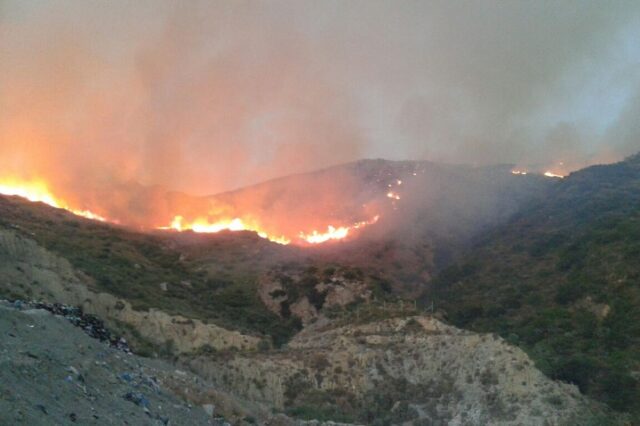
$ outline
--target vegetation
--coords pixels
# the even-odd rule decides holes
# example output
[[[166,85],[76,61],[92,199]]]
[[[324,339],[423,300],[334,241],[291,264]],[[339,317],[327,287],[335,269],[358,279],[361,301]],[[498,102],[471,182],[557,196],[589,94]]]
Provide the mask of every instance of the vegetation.
[[[0,197],[0,228],[9,228],[36,240],[42,246],[66,259],[77,269],[87,276],[87,285],[94,290],[107,292],[127,300],[138,310],[157,308],[169,313],[213,322],[228,328],[271,335],[276,345],[284,343],[300,328],[299,321],[283,321],[264,307],[256,292],[256,273],[236,272],[221,277],[217,271],[209,272],[198,262],[196,248],[191,248],[190,258],[186,258],[178,243],[168,234],[146,234],[83,219],[62,210],[53,209],[45,205],[30,203],[14,197]],[[210,253],[207,246],[202,252]]]
[[[592,167],[574,174],[560,182],[548,193],[547,200],[520,214],[510,223],[484,238],[466,260],[444,270],[424,297],[437,299],[439,308],[444,308],[450,320],[458,326],[485,332],[497,332],[511,342],[526,349],[542,370],[551,377],[576,384],[582,392],[608,404],[614,409],[640,415],[640,198],[640,155],[614,165]]]

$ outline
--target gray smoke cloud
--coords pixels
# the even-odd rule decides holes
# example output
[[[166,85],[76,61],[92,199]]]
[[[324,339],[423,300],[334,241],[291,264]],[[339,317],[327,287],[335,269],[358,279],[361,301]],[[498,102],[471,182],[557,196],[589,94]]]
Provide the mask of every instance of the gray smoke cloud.
[[[76,198],[87,199],[108,192],[109,185],[136,182],[199,194],[227,190],[282,175],[319,168],[364,157],[376,157],[484,164],[502,162],[542,165],[564,163],[568,170],[596,162],[617,160],[639,149],[640,77],[640,1],[533,1],[264,1],[72,1],[0,0],[0,176],[42,177]]]

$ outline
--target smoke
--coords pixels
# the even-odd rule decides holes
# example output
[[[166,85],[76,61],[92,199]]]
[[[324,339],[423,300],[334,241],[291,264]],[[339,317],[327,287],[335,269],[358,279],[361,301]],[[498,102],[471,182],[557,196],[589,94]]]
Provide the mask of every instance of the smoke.
[[[44,179],[71,201],[88,206],[109,203],[109,211],[147,213],[162,196],[157,187],[203,195],[231,189],[282,175],[314,169],[366,157],[476,163],[565,164],[568,169],[620,158],[640,149],[638,114],[640,107],[640,3],[632,1],[593,2],[577,1],[501,2],[337,1],[205,2],[143,1],[133,2],[0,0],[0,174]]]

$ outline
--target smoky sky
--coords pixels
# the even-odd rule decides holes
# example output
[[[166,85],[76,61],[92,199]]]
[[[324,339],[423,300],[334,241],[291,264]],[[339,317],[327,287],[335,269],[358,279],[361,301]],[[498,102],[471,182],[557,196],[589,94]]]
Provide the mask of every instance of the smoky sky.
[[[415,159],[457,163],[565,164],[572,169],[596,162],[617,160],[640,149],[640,2],[634,1],[252,1],[72,1],[0,0],[0,178],[5,175],[44,179],[79,194],[131,182],[202,194],[227,190],[271,178],[363,158]]]

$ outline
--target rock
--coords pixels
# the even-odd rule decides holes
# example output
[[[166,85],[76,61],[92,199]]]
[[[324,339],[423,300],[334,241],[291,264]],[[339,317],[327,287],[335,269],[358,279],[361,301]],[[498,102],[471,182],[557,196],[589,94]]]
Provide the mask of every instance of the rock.
[[[207,414],[208,416],[213,417],[215,408],[216,407],[212,404],[204,404],[202,407]]]
[[[138,392],[128,392],[122,397],[126,400],[132,402],[137,405],[146,408],[148,408],[149,404],[149,402],[147,398],[142,393]]]

